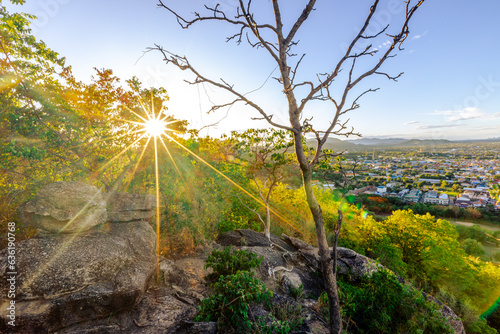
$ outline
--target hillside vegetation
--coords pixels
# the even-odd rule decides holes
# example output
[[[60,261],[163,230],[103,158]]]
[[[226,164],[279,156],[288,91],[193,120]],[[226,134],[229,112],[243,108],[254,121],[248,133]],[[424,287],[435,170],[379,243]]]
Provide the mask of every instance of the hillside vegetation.
[[[58,54],[30,35],[28,18],[21,15],[10,15],[3,10],[1,31],[3,47],[10,57],[0,59],[0,111],[0,218],[2,222],[16,221],[16,240],[32,237],[35,232],[24,227],[15,213],[17,206],[33,197],[37,190],[50,183],[63,180],[77,180],[92,184],[102,189],[154,194],[158,185],[160,204],[160,251],[163,256],[173,258],[185,255],[224,232],[244,228],[263,231],[269,217],[272,234],[287,233],[314,245],[315,239],[314,225],[295,165],[284,163],[290,158],[283,146],[275,146],[264,159],[258,159],[262,144],[235,134],[218,139],[198,136],[196,131],[186,131],[188,125],[184,120],[170,124],[171,132],[159,142],[156,155],[150,138],[141,136],[133,122],[140,121],[136,115],[163,109],[167,120],[175,121],[166,111],[168,96],[164,88],[144,88],[135,77],[123,82],[107,69],[96,70],[92,83],[79,82],[72,74],[71,69]],[[397,210],[384,221],[376,221],[353,197],[346,201],[341,193],[315,187],[315,194],[322,207],[327,230],[331,238],[340,207],[345,216],[339,244],[377,260],[421,289],[447,304],[463,319],[467,333],[496,333],[478,316],[491,306],[500,295],[500,268],[469,253],[461,246],[459,233],[448,221],[435,218],[429,214],[416,214],[410,210]],[[1,244],[5,246],[6,224],[1,226]],[[337,161],[325,161],[322,168],[335,168]],[[347,293],[353,289],[347,283],[341,286],[341,293]],[[158,175],[155,171],[155,158],[158,165]]]

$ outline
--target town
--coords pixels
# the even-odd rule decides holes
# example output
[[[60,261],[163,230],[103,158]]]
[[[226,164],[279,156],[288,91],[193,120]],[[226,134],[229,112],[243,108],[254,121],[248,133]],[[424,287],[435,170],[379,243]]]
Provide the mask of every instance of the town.
[[[461,208],[481,208],[489,210],[500,210],[500,204],[491,194],[492,189],[500,183],[500,142],[470,143],[456,143],[450,142],[450,144],[429,147],[421,146],[403,148],[399,147],[371,147],[364,145],[365,152],[346,152],[342,164],[343,177],[349,178],[348,194],[359,195],[366,194],[399,199],[409,205],[418,203],[445,206],[455,206]],[[336,177],[330,177],[335,174],[318,172],[316,184],[325,187],[333,187],[338,186],[341,173],[336,172]]]

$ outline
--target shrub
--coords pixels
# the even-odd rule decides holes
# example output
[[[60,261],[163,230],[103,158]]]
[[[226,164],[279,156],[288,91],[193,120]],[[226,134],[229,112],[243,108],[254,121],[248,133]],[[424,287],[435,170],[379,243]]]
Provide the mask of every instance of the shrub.
[[[484,255],[485,253],[482,243],[474,239],[465,239],[461,244],[462,247],[467,254],[478,257]]]
[[[212,268],[214,273],[208,276],[215,281],[217,281],[221,275],[222,276],[235,274],[239,271],[247,271],[259,267],[263,259],[262,257],[258,258],[256,254],[246,250],[234,250],[230,247],[224,247],[222,251],[214,250],[211,253],[207,258],[205,268]]]
[[[231,327],[234,329],[242,329],[248,332],[252,327],[252,323],[249,318],[248,313],[250,303],[254,302],[269,301],[272,296],[272,292],[267,291],[264,285],[257,279],[253,277],[253,273],[248,271],[238,271],[237,273],[219,277],[218,281],[213,286],[213,294],[208,298],[204,299],[201,303],[196,321],[218,321],[221,327]]]
[[[277,305],[271,307],[271,312],[281,323],[285,324],[289,327],[290,331],[294,331],[301,327],[305,319],[305,312],[301,305],[297,304],[290,303],[286,303]]]
[[[345,282],[339,279],[339,295],[342,308],[342,315],[347,333],[432,333],[441,334],[454,332],[440,312],[438,305],[427,300],[421,293],[409,286],[400,284],[394,274],[387,271],[378,271],[369,276],[364,276],[360,283]],[[325,293],[321,295],[319,302],[323,315],[327,315],[328,298]]]

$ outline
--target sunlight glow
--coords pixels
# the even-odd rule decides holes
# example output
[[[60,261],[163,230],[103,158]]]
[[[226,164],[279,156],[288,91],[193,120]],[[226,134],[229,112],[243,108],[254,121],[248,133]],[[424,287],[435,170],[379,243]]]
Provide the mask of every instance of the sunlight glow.
[[[167,129],[167,125],[164,121],[157,118],[153,118],[144,123],[144,127],[146,132],[149,136],[158,137],[164,134]]]

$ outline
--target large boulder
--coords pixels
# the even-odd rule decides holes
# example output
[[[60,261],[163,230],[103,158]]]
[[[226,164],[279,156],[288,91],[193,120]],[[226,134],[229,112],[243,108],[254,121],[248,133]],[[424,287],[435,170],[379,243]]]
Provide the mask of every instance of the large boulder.
[[[156,206],[156,197],[152,195],[131,194],[122,192],[115,192],[113,193],[106,193],[104,196],[108,204],[107,208],[108,220],[112,222],[126,222],[147,219],[154,215]]]
[[[89,230],[95,226],[103,223],[107,221],[106,203],[100,191],[94,186],[79,182],[74,182],[60,181],[48,185],[39,190],[34,199],[19,206],[17,211],[21,221],[27,225],[36,227],[51,233],[76,233]]]
[[[53,331],[86,320],[102,318],[134,306],[143,296],[156,264],[156,236],[150,225],[144,221],[121,224],[104,224],[100,230],[95,229],[83,235],[68,234],[50,235],[26,240],[16,243],[16,266],[18,270],[16,281],[16,330],[28,333]],[[6,298],[9,286],[6,279],[8,270],[6,261],[1,261],[0,266],[0,298]],[[0,299],[0,308],[5,309],[10,300]],[[0,258],[7,258],[7,248],[0,251]],[[0,332],[6,331],[5,318],[0,324]]]

